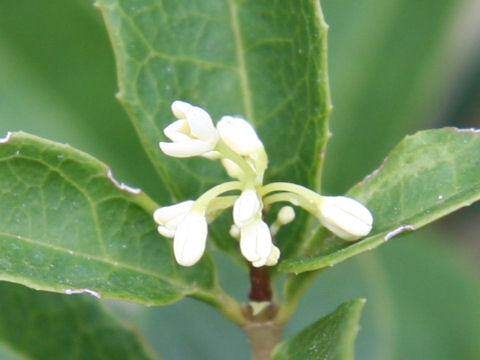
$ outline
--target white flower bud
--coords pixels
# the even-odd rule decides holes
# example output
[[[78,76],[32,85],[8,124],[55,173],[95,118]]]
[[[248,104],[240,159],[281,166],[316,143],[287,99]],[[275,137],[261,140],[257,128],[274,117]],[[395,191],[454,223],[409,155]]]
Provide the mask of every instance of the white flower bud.
[[[209,151],[203,154],[202,153],[202,157],[206,158],[210,160],[218,160],[220,157],[220,153],[217,151]]]
[[[273,266],[277,264],[280,256],[280,251],[278,247],[274,246],[272,246],[272,248],[271,252],[266,261],[265,265],[268,266]],[[256,265],[254,264],[253,264],[254,266]]]
[[[278,213],[277,218],[278,223],[282,224],[280,225],[285,225],[289,223],[294,220],[295,216],[295,212],[292,206],[283,206]]]
[[[225,169],[228,175],[233,178],[240,179],[244,174],[243,170],[234,162],[231,160],[226,158],[222,158],[221,162]]]
[[[191,209],[194,203],[192,200],[188,200],[172,205],[158,208],[153,214],[153,217],[156,223],[159,225],[157,229],[160,234],[166,237],[173,238],[175,234],[175,231],[179,223]]]
[[[261,220],[258,220],[246,225],[241,228],[240,247],[242,254],[246,259],[254,264],[254,266],[259,267],[265,265],[272,251],[273,245],[270,232],[267,224]]]
[[[179,223],[175,234],[173,246],[174,249],[174,253],[177,263],[187,267],[192,266],[199,261],[205,251],[208,232],[208,225],[205,216],[199,213],[191,212],[185,216],[183,220]]]
[[[369,210],[363,205],[354,199],[342,196],[335,197],[322,197],[318,204],[319,216],[320,222],[327,228],[340,238],[350,241],[359,239],[369,234],[372,228],[373,222],[373,217]]]
[[[247,224],[253,220],[259,213],[261,209],[261,204],[260,200],[256,191],[252,189],[247,189],[249,190],[244,190],[234,204],[233,211],[233,218],[236,225],[241,227]]]
[[[259,149],[263,149],[263,144],[258,137],[253,127],[245,120],[241,118],[229,116],[225,116],[218,122],[217,127],[218,131],[221,138],[231,149],[241,155],[248,155],[255,152]]]
[[[239,239],[241,231],[240,227],[234,224],[232,224],[229,231],[230,236],[236,239]]]
[[[173,142],[160,142],[159,144],[162,151],[169,156],[178,157],[188,157],[205,155],[212,151],[215,147],[219,139],[218,132],[214,126],[211,117],[205,110],[182,101],[176,101],[172,103],[172,111],[179,120],[172,123],[164,129],[165,135]]]

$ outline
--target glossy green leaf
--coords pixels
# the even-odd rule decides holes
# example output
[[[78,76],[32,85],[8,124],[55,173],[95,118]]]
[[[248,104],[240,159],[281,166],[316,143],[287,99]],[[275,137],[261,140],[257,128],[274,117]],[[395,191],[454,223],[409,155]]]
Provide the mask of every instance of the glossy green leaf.
[[[374,0],[336,0],[322,2],[326,19],[330,26],[329,37],[329,65],[334,108],[331,124],[333,135],[329,143],[325,167],[324,190],[332,193],[341,194],[373,170],[389,151],[407,134],[432,126],[432,121],[445,104],[445,95],[452,84],[452,68],[458,65],[458,61],[452,65],[452,48],[448,41],[456,40],[449,32],[452,28],[459,9],[467,0],[398,0],[394,1]]]
[[[100,0],[96,3],[102,10],[116,54],[120,92],[118,96],[131,116],[142,141],[167,186],[177,195],[198,197],[198,185],[204,188],[205,183],[217,183],[224,176],[221,167],[204,159],[190,161],[167,158],[158,148],[157,143],[165,138],[161,130],[174,119],[169,107],[173,100],[182,99],[206,108],[217,121],[224,114],[240,114],[253,123],[257,128],[270,156],[269,178],[290,180],[316,187],[321,165],[319,159],[327,134],[326,118],[329,111],[329,102],[326,69],[326,28],[317,0],[291,0],[284,2],[226,0],[164,2],[159,0]]]
[[[21,358],[41,360],[62,359],[80,360],[91,359],[116,360],[120,359],[149,360],[158,359],[139,337],[134,330],[114,318],[97,300],[83,296],[66,296],[31,290],[21,286],[0,282],[0,306],[1,310],[0,323],[0,343],[10,349]]]
[[[375,248],[403,232],[417,229],[440,218],[462,207],[467,206],[480,199],[480,132],[476,130],[461,130],[453,128],[423,131],[408,137],[399,144],[386,159],[380,168],[354,187],[348,194],[367,205],[374,215],[374,228],[370,236],[353,244],[333,238],[319,236],[310,243],[307,252],[322,249],[320,253],[310,257],[287,259],[280,265],[282,270],[290,272],[301,272],[331,266],[359,253]]]
[[[172,257],[171,240],[159,237],[151,215],[156,206],[144,193],[115,180],[109,168],[94,158],[69,146],[52,142],[23,133],[10,133],[0,145],[0,279],[16,282],[38,289],[67,293],[87,293],[98,297],[122,299],[145,304],[164,304],[176,301],[187,295],[202,296],[214,301],[210,296],[218,290],[212,262],[208,257],[193,269],[179,268]]]
[[[273,360],[354,360],[354,341],[359,329],[359,321],[361,311],[365,303],[365,299],[358,299],[347,302],[341,305],[336,311],[306,328],[293,337],[280,344],[275,350],[271,358]]]

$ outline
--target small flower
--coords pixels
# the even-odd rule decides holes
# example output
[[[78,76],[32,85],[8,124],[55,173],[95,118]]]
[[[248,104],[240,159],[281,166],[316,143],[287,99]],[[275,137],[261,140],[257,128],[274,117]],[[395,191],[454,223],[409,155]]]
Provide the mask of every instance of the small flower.
[[[252,266],[259,267],[266,265],[269,258],[272,253],[273,244],[269,228],[267,224],[261,220],[258,220],[241,227],[240,243],[240,247],[242,254],[248,261],[252,262]]]
[[[245,156],[257,152],[259,149],[263,149],[263,144],[258,137],[253,127],[245,120],[239,117],[225,116],[217,123],[217,128],[221,138],[230,148],[240,155]]]
[[[255,217],[260,216],[259,212],[261,211],[261,202],[256,191],[252,189],[248,189],[243,191],[237,200],[235,201],[233,209],[233,216],[234,222],[237,226],[242,227],[252,221]]]
[[[173,142],[160,142],[159,146],[164,153],[170,156],[183,158],[188,157],[205,155],[209,156],[214,149],[219,139],[218,132],[214,126],[210,115],[203,109],[182,101],[174,101],[171,107],[173,113],[179,120],[172,123],[164,129],[165,135]]]
[[[187,267],[192,266],[199,261],[205,251],[208,232],[208,226],[206,218],[203,214],[195,212],[189,212],[178,225],[175,233],[173,246],[174,250],[174,253],[177,263]]]
[[[183,219],[187,213],[191,210],[194,203],[195,202],[191,200],[187,200],[173,205],[158,208],[153,214],[153,217],[156,223],[159,225],[157,229],[160,234],[166,237],[173,238],[178,225]]]
[[[340,196],[335,197],[324,197],[318,202],[319,218],[321,223],[336,235],[342,239],[352,241],[363,237],[369,234],[372,228],[373,222],[373,216],[367,208],[359,202],[351,198]]]

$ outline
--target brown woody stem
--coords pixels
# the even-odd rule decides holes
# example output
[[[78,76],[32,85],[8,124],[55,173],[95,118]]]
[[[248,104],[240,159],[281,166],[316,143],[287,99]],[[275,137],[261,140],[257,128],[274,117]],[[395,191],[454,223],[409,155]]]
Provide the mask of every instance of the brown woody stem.
[[[259,268],[253,266],[249,262],[250,272],[250,282],[251,286],[249,296],[249,300],[259,302],[267,301],[271,301],[272,297],[272,292],[270,280],[270,274],[268,266],[259,267]]]

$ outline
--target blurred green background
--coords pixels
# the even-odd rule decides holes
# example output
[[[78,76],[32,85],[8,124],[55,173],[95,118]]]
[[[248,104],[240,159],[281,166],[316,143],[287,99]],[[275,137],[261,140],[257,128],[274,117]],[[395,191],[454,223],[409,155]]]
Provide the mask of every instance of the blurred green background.
[[[329,146],[324,183],[327,193],[341,193],[377,167],[388,152],[405,134],[421,129],[451,125],[465,127],[480,126],[480,1],[436,0],[326,0],[322,3],[330,31],[330,75],[334,107],[331,128],[334,135]],[[125,113],[114,97],[117,88],[113,55],[100,14],[91,1],[69,0],[0,0],[0,134],[10,130],[23,130],[54,140],[68,143],[95,156],[112,167],[115,176],[120,180],[143,189],[158,202],[164,202],[164,192],[158,188],[152,168],[142,150]],[[327,271],[314,284],[301,304],[299,312],[285,331],[290,336],[316,319],[332,311],[341,303],[355,297],[368,298],[357,343],[357,358],[366,360],[405,359],[480,359],[480,296],[478,234],[479,206],[473,206],[449,217],[434,227],[397,239],[374,252],[357,257]],[[204,304],[188,299],[174,305],[161,308],[146,308],[130,304],[111,302],[113,310],[139,327],[151,345],[166,359],[225,359],[248,359],[249,348],[242,332]],[[218,254],[221,279],[229,291],[242,300],[246,295],[246,277]],[[0,359],[17,358],[0,345]]]

